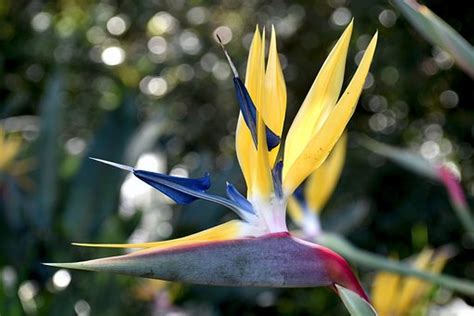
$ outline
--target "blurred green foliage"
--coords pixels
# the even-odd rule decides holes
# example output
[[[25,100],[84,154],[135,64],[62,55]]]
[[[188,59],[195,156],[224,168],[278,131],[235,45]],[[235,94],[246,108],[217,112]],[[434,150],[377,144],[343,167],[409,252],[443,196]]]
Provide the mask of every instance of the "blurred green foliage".
[[[347,68],[349,74],[353,73],[357,61],[375,30],[379,29],[379,42],[371,73],[349,129],[352,133],[363,133],[382,141],[414,149],[431,161],[455,161],[471,203],[474,190],[472,80],[454,66],[449,54],[424,41],[388,2],[380,0],[360,1],[339,0],[317,1],[163,1],[84,1],[74,0],[46,1],[2,0],[0,4],[0,126],[9,133],[21,135],[25,142],[19,157],[33,159],[32,172],[17,177],[0,170],[0,315],[103,315],[158,314],[159,301],[141,301],[135,290],[143,281],[126,277],[84,272],[64,273],[42,266],[41,262],[79,260],[111,252],[69,247],[71,241],[117,242],[166,238],[195,232],[229,218],[230,212],[202,201],[183,208],[172,205],[157,192],[150,193],[132,182],[119,171],[99,165],[86,158],[92,156],[134,165],[137,161],[148,162],[162,172],[202,174],[206,169],[213,174],[213,192],[223,193],[225,180],[230,180],[242,189],[244,185],[235,157],[234,134],[238,111],[228,67],[213,37],[217,28],[242,73],[254,27],[275,25],[279,39],[278,44],[288,88],[288,118],[294,116],[331,46],[353,16],[355,25]],[[446,267],[449,274],[474,279],[474,264],[469,256],[474,246],[466,237],[452,212],[443,188],[381,159],[352,142],[341,182],[328,208],[328,227],[343,227],[352,241],[360,247],[384,255],[396,252],[405,257],[420,251],[427,243],[435,247],[450,243],[461,249],[459,255]],[[344,313],[341,303],[327,289],[228,289],[184,285],[171,291],[175,304],[187,312],[202,315],[310,314],[331,315]],[[430,1],[429,7],[472,43],[473,12],[468,2]],[[370,209],[348,229],[347,219],[340,210],[360,198],[370,201]],[[366,285],[370,285],[370,274],[361,274]],[[445,292],[439,302],[447,302],[450,294]]]

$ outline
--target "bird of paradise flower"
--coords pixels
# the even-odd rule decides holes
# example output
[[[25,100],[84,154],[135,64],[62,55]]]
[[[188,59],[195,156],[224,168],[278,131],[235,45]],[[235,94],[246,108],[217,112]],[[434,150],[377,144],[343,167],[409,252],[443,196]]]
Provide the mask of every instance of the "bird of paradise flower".
[[[330,249],[293,237],[288,231],[286,224],[286,209],[288,199],[305,179],[323,163],[341,136],[354,111],[365,82],[374,53],[377,40],[377,32],[372,38],[351,81],[340,97],[348,49],[353,26],[351,22],[335,45],[322,67],[289,130],[286,138],[283,161],[277,161],[286,108],[286,88],[276,46],[276,33],[272,28],[267,64],[265,70],[265,31],[261,35],[257,26],[251,45],[244,84],[228,54],[224,49],[225,54],[234,75],[233,79],[240,108],[236,134],[236,152],[247,186],[246,198],[232,184],[227,183],[227,199],[207,192],[210,187],[210,176],[207,174],[200,178],[182,178],[142,170],[99,159],[94,159],[126,170],[171,198],[178,204],[188,204],[199,198],[220,204],[234,211],[240,218],[186,237],[166,241],[136,244],[75,244],[83,246],[142,249],[125,255],[71,263],[55,263],[51,266],[96,271],[105,271],[151,278],[200,284],[234,286],[301,287],[329,286],[337,292],[340,285],[355,292],[364,299],[369,299],[345,260]]]
[[[374,306],[378,312],[380,316],[391,316],[414,315],[416,311],[427,307],[429,300],[426,298],[434,286],[427,282],[411,277],[402,277],[396,274],[385,272],[379,272],[376,275],[372,284],[372,294]],[[446,247],[436,251],[429,249],[425,249],[417,255],[412,265],[421,270],[425,270],[435,273],[440,273],[449,258],[453,256],[453,249]]]

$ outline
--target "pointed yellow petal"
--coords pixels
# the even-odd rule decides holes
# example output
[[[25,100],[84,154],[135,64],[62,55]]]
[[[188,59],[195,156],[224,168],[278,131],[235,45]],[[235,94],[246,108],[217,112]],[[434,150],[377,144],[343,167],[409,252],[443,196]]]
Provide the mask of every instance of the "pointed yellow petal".
[[[377,32],[369,44],[366,50],[357,70],[345,91],[337,103],[329,114],[326,120],[317,133],[312,137],[292,164],[288,165],[286,161],[286,157],[287,149],[285,149],[285,163],[283,171],[283,185],[286,194],[291,194],[299,185],[310,174],[323,163],[342,134],[349,120],[354,112],[365,82],[375,50],[377,39]]]
[[[156,242],[123,244],[101,244],[79,243],[73,243],[73,245],[86,247],[109,248],[164,248],[185,245],[194,242],[208,241],[227,240],[242,237],[247,237],[250,233],[248,224],[239,220],[233,220],[228,222],[191,235],[175,239]]]
[[[265,34],[264,30],[261,36],[259,30],[257,26],[251,46],[247,63],[245,82],[247,89],[258,110],[262,109],[261,108],[261,100],[263,92],[263,83],[265,71],[264,65],[265,51]]]
[[[372,289],[372,301],[373,305],[379,314],[381,316],[385,316],[396,315],[392,313],[395,306],[394,305],[399,294],[400,288],[400,277],[395,274],[384,272],[379,272],[376,276],[373,282]]]
[[[396,305],[396,309],[400,315],[408,313],[417,304],[419,299],[424,295],[427,288],[426,285],[427,283],[416,278],[410,277],[411,278],[406,278],[400,293],[398,301]],[[421,270],[427,270],[433,255],[433,251],[428,249],[423,251],[418,255],[414,265],[415,267]]]
[[[257,127],[258,147],[255,158],[253,163],[254,169],[252,182],[253,186],[251,191],[251,195],[255,194],[255,193],[259,195],[259,197],[268,198],[273,190],[273,184],[270,166],[269,163],[269,156],[267,144],[266,140],[265,125],[262,116],[261,112],[257,112]]]
[[[312,173],[305,186],[305,196],[309,209],[319,213],[323,208],[332,194],[335,188],[341,174],[345,160],[347,141],[347,134],[344,134],[337,143],[331,153],[322,165]]]
[[[259,30],[257,25],[250,49],[247,65],[245,84],[248,91],[257,109],[259,109],[262,92],[264,73],[264,48]],[[236,151],[238,160],[249,191],[252,186],[252,159],[255,155],[255,149],[250,131],[245,123],[242,115],[240,113],[237,125],[236,134]]]
[[[276,41],[276,35],[274,27],[272,25],[272,31],[268,59],[264,81],[262,113],[265,124],[276,134],[281,137],[282,133],[286,109],[287,93],[282,70],[278,55]],[[279,150],[279,145],[271,151],[269,160],[271,166],[274,164]]]
[[[440,252],[435,254],[430,266],[428,269],[431,272],[436,273],[440,273],[446,264],[449,259],[453,256],[449,253],[442,251]]]
[[[238,161],[248,189],[251,187],[251,155],[252,151],[256,151],[250,146],[253,146],[253,142],[251,134],[245,122],[241,113],[240,112],[236,129],[236,152]]]
[[[288,206],[287,204],[288,213],[291,218],[298,226],[302,227],[303,225],[304,216],[304,212],[302,208],[300,203],[293,196],[288,199]]]
[[[0,170],[2,170],[8,168],[19,152],[21,148],[22,142],[20,137],[13,136],[3,139],[2,137],[2,143],[0,149],[1,149],[0,162]]]
[[[330,111],[336,102],[339,96],[343,82],[346,59],[352,30],[352,21],[342,35],[334,47],[321,68],[311,88],[295,118],[291,126],[286,139],[284,157],[285,161],[284,174],[288,171],[289,168],[301,154],[312,137],[327,117]]]

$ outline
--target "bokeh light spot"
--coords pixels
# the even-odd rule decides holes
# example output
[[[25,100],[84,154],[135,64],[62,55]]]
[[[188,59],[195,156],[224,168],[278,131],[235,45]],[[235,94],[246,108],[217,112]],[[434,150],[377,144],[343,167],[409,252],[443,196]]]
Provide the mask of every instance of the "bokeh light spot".
[[[396,14],[393,10],[387,9],[381,12],[378,17],[380,23],[384,26],[388,28],[389,27],[391,27],[395,25],[397,19],[397,15]]]
[[[440,95],[439,99],[441,103],[444,107],[449,109],[457,106],[459,101],[459,97],[457,93],[455,91],[451,90],[444,90]]]
[[[229,27],[225,26],[220,26],[216,28],[213,33],[215,39],[218,35],[221,40],[223,44],[225,44],[229,43],[232,39],[233,36],[232,31]]]
[[[104,64],[111,66],[119,65],[120,64],[124,62],[125,58],[125,52],[121,47],[115,46],[114,46],[104,49],[101,55],[101,58]]]
[[[62,290],[68,287],[71,281],[71,277],[70,273],[67,270],[63,269],[59,269],[53,276],[53,284],[56,290]]]
[[[46,12],[39,12],[33,17],[31,21],[31,25],[34,30],[38,32],[43,32],[47,30],[51,24],[51,18],[52,18],[50,14]]]
[[[159,36],[155,36],[151,38],[150,38],[147,44],[149,50],[154,54],[160,55],[166,53],[167,49],[167,42],[163,37]]]
[[[108,20],[106,26],[109,33],[113,35],[121,35],[126,31],[128,26],[126,21],[124,17],[120,16],[114,16]]]
[[[352,17],[352,13],[351,12],[348,8],[344,7],[339,7],[341,8],[336,9],[331,16],[330,21],[335,25],[339,27],[341,27],[347,25],[350,21]]]

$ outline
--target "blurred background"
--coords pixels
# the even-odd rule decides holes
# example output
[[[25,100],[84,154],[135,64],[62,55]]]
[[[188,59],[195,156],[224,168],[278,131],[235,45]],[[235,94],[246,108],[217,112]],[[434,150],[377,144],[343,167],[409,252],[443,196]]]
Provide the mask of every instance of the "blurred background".
[[[464,250],[444,270],[453,276],[474,279],[473,244],[462,235],[462,229],[452,210],[443,187],[368,152],[354,141],[361,133],[387,143],[411,149],[431,161],[451,161],[451,167],[458,171],[471,204],[474,191],[473,137],[474,133],[473,89],[471,77],[457,68],[449,54],[425,41],[390,2],[381,0],[269,1],[195,1],[171,0],[127,1],[69,0],[47,1],[1,0],[0,9],[0,315],[164,315],[171,311],[177,314],[206,315],[338,315],[345,309],[328,289],[286,289],[218,288],[154,282],[116,275],[58,270],[43,266],[40,262],[60,262],[117,254],[115,250],[80,249],[69,245],[73,242],[135,242],[159,240],[196,232],[232,218],[233,214],[219,206],[200,201],[184,207],[174,205],[166,197],[120,171],[86,159],[91,156],[176,175],[200,176],[206,171],[211,171],[214,193],[223,194],[227,179],[246,191],[235,155],[234,138],[238,112],[230,71],[213,35],[218,31],[242,74],[255,25],[268,28],[273,24],[277,30],[279,51],[288,90],[286,131],[330,49],[353,17],[355,22],[346,71],[347,83],[374,31],[379,30],[378,48],[359,105],[349,127],[349,149],[341,180],[322,218],[324,229],[342,232],[357,246],[387,256],[397,253],[400,258],[412,255],[427,245],[434,247],[451,244]],[[424,2],[469,41],[473,42],[474,12],[469,2],[435,1]],[[373,274],[358,270],[364,284],[368,288]],[[446,290],[436,297],[440,304],[449,300],[452,294]]]

